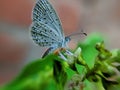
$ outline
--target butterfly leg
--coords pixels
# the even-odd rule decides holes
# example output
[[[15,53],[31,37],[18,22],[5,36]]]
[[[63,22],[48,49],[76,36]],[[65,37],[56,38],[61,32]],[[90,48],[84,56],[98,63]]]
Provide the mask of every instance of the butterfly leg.
[[[43,54],[42,58],[43,58],[53,51],[54,51],[55,48],[51,47],[50,48],[46,50],[47,51]]]
[[[59,55],[62,59],[66,61],[67,59],[61,52],[61,51],[65,51],[67,49],[63,48],[59,48],[53,52],[55,53],[53,54]]]
[[[67,61],[67,58],[61,53],[61,51],[64,51],[66,53],[66,55],[70,55],[70,56],[73,56],[73,53],[70,52],[70,51],[64,48],[59,48],[55,50],[55,48],[51,47],[45,52],[44,55],[41,57],[43,58],[48,55],[48,54],[51,53],[52,51],[54,51],[53,53],[60,56],[63,60]],[[54,51],[55,50],[55,51]]]
[[[67,55],[75,56],[74,55],[74,54],[70,52],[70,51],[66,49],[67,50],[65,50]]]
[[[67,61],[67,58],[60,52],[58,52],[60,56],[63,60]]]
[[[60,57],[66,61],[68,59],[64,56],[65,55],[60,52],[62,51],[68,56],[74,56],[74,54],[65,48],[60,48],[56,50],[55,49],[54,54],[59,55],[60,55]]]

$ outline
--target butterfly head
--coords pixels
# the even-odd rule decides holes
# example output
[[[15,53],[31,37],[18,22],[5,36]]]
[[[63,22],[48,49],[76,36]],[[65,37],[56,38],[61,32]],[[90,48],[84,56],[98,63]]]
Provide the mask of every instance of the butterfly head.
[[[68,42],[70,42],[71,38],[69,37],[65,37],[65,39],[64,44],[66,48],[68,46]]]
[[[65,42],[67,43],[72,39],[70,37],[65,37]]]
[[[63,48],[67,48],[68,46],[68,42],[72,39],[69,37],[65,37],[62,42],[59,42],[57,47]]]

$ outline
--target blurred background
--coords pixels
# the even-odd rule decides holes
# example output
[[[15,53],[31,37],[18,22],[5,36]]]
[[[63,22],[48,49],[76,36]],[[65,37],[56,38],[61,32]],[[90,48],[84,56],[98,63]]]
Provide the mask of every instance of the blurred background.
[[[31,23],[31,12],[33,7],[35,3],[35,0],[0,0],[0,85],[6,83],[14,78],[20,71],[24,66],[25,65],[33,60],[40,58],[43,53],[44,53],[46,48],[43,48],[38,46],[34,44],[30,37],[29,32],[29,27]],[[74,32],[79,31],[82,27],[84,30],[88,35],[93,32],[99,32],[103,34],[103,35],[107,40],[108,49],[109,48],[120,48],[120,29],[120,0],[49,0],[55,8],[57,11],[61,20],[64,30],[65,34],[68,35]],[[74,46],[75,45],[71,43],[71,45],[73,45]]]

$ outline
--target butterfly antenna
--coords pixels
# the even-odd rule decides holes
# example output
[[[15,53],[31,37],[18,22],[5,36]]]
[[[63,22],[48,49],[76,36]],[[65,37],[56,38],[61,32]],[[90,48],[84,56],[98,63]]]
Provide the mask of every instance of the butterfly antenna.
[[[83,35],[87,36],[87,33],[84,32],[82,28],[81,32],[77,32],[69,35],[67,36],[69,37],[77,35]]]

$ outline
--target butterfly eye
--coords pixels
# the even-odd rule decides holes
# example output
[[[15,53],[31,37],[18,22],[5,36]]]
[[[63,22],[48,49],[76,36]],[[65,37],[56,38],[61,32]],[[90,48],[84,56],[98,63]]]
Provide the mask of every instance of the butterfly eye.
[[[72,39],[69,37],[65,37],[65,41],[68,42]]]

